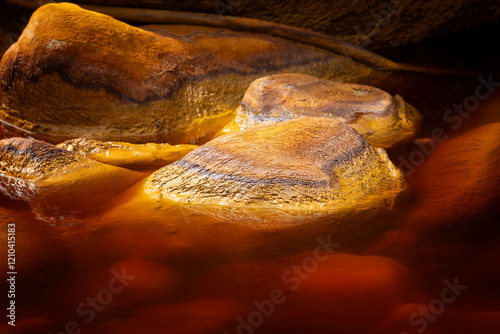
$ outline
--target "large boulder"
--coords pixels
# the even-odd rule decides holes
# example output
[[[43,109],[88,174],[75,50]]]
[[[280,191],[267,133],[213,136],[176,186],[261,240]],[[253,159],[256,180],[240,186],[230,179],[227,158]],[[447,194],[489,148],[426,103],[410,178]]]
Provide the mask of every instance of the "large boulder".
[[[417,134],[423,119],[419,112],[405,101],[398,94],[394,97],[380,89],[364,85],[351,84],[319,79],[311,76],[300,74],[278,74],[257,79],[250,86],[246,92],[241,104],[238,108],[236,118],[223,129],[222,133],[275,123],[297,118],[308,117],[343,118],[375,147],[389,148],[393,146],[407,143]]]
[[[153,142],[186,143],[209,139],[231,119],[248,85],[258,77],[275,73],[288,72],[306,73],[327,79],[352,80],[375,73],[373,69],[355,60],[309,47],[297,45],[275,37],[226,31],[198,31],[185,36],[177,36],[165,31],[149,31],[131,26],[105,15],[83,9],[73,4],[46,4],[34,13],[20,38],[4,55],[0,64],[1,94],[0,121],[13,131],[55,143],[77,137],[140,143]]]
[[[77,2],[94,5],[176,10],[180,11],[201,12],[259,19],[313,30],[326,34],[340,37],[352,43],[372,49],[421,41],[430,37],[463,29],[486,22],[497,22],[500,17],[500,2],[492,0],[478,2],[473,0],[445,0],[421,1],[401,0],[379,1],[319,1],[297,0],[293,1],[245,0],[204,0],[200,1],[190,0],[185,1],[163,0],[83,0]],[[12,3],[21,4],[26,7],[34,8],[51,0],[5,0]],[[135,15],[136,20],[140,21],[149,15]],[[113,10],[115,14],[126,16],[123,12]]]
[[[180,160],[159,170],[150,176],[146,184],[145,192],[155,199],[167,199],[183,203],[216,205],[250,208],[274,208],[300,210],[343,210],[369,206],[374,207],[390,204],[405,187],[404,175],[391,163],[383,149],[375,149],[356,131],[340,119],[320,118],[302,118],[221,136],[192,151]]]

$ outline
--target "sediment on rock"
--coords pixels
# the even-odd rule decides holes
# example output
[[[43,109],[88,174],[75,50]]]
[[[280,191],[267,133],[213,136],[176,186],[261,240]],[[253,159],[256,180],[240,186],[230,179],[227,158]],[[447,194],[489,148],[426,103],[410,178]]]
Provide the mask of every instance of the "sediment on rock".
[[[195,31],[187,36],[178,36],[167,31],[147,30],[134,27],[105,15],[82,9],[74,4],[51,4],[38,8],[20,38],[5,54],[0,65],[1,95],[0,122],[17,131],[55,144],[77,137],[85,137],[99,140],[124,141],[135,143],[166,142],[171,144],[205,142],[230,121],[248,86],[256,78],[271,74],[287,72],[307,73],[322,78],[346,81],[356,81],[371,76],[386,75],[350,58],[264,35],[227,31]]]
[[[422,122],[422,116],[416,109],[407,103],[399,96],[394,97],[380,89],[370,86],[337,82],[319,79],[308,75],[290,73],[267,76],[254,81],[247,90],[237,112],[236,118],[222,130],[221,134],[284,121],[297,118],[309,117],[342,118],[351,126],[363,135],[375,147],[389,148],[407,143],[417,134]]]
[[[391,202],[406,186],[401,172],[390,162],[384,150],[374,148],[357,132],[341,119],[319,118],[302,118],[221,136],[194,150],[178,161],[157,171],[148,178],[145,193],[156,199],[164,198],[182,203],[218,205],[240,207],[295,209],[301,210],[320,209],[339,209],[367,205],[375,207],[381,202]]]

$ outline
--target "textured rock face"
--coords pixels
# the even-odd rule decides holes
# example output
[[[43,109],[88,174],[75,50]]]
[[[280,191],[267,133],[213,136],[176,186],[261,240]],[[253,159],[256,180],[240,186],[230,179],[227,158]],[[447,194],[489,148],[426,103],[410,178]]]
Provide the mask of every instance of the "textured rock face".
[[[422,1],[400,0],[378,1],[308,1],[304,0],[284,2],[283,1],[243,0],[239,6],[235,6],[233,11],[226,10],[226,15],[232,15],[257,18],[309,29],[339,37],[349,42],[372,49],[421,41],[427,38],[441,34],[467,28],[474,24],[497,21],[500,16],[500,2],[492,0],[477,2],[473,0],[444,0]],[[89,0],[94,1],[106,2],[98,0]]]
[[[1,91],[0,120],[20,131],[50,142],[58,142],[77,137],[140,143],[161,141],[176,144],[208,139],[229,121],[249,84],[255,79],[264,75],[291,71],[340,80],[352,80],[357,77],[369,75],[373,70],[348,58],[293,44],[278,38],[258,35],[223,31],[194,33],[181,38],[166,32],[153,32],[133,27],[108,16],[85,10],[73,4],[51,4],[38,8],[20,38],[5,54],[0,65]]]
[[[2,174],[12,177],[26,180],[39,181],[45,180],[50,177],[50,173],[56,173],[60,170],[67,168],[71,169],[71,166],[76,166],[80,165],[90,167],[94,165],[94,162],[79,157],[66,151],[40,141],[18,138],[0,140],[0,151]]]
[[[363,135],[373,146],[387,148],[407,142],[415,136],[421,125],[422,117],[418,111],[406,102],[399,96],[393,97],[387,93],[374,87],[321,80],[307,75],[297,74],[278,74],[257,79],[250,86],[246,92],[241,104],[238,108],[236,118],[223,129],[222,133],[238,130],[243,130],[258,126],[280,122],[296,118],[307,117],[343,118],[354,128]]]
[[[180,160],[155,172],[148,180],[146,186],[146,193],[155,198],[164,198],[184,203],[223,205],[242,207],[297,209],[342,209],[354,206],[361,207],[394,199],[404,187],[404,179],[400,171],[392,164],[383,150],[373,148],[362,136],[340,119],[302,118],[251,130],[234,133],[219,137],[191,152]]]
[[[57,219],[53,215],[61,216],[76,213],[84,207],[89,211],[98,210],[107,204],[118,193],[126,189],[143,177],[141,174],[121,168],[105,164],[85,158],[53,145],[37,140],[20,138],[0,139],[0,191],[11,198],[25,200],[31,203],[35,213],[44,216],[43,220]]]
[[[433,36],[463,29],[479,23],[499,21],[500,13],[500,3],[496,0],[487,0],[479,2],[472,0],[445,0],[421,1],[401,0],[379,1],[317,1],[299,0],[293,1],[245,0],[221,1],[205,0],[200,1],[148,0],[137,1],[129,0],[84,0],[78,2],[82,3],[111,6],[152,8],[185,11],[203,12],[254,18],[315,30],[322,33],[340,37],[350,42],[372,49],[420,41]],[[7,2],[20,2],[32,8],[49,0],[7,0]]]
[[[28,20],[27,17],[29,17],[29,11],[18,7],[12,6],[4,2],[0,2],[0,11],[2,14],[0,17],[0,55],[3,55],[6,50],[12,45],[20,34]]]
[[[78,138],[79,139],[70,140],[62,143],[57,146],[84,157],[104,163],[134,170],[147,170],[152,171],[178,160],[198,146],[194,145],[174,145],[153,143],[145,144],[132,144],[124,142],[104,142],[90,139]]]

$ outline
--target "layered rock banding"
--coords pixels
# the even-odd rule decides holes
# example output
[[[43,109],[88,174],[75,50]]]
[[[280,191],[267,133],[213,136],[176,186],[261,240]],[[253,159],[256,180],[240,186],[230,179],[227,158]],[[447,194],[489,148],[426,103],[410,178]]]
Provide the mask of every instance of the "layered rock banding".
[[[206,141],[230,121],[248,85],[256,78],[275,73],[291,72],[306,73],[322,78],[353,81],[377,72],[367,66],[346,57],[291,43],[279,38],[261,35],[226,31],[202,31],[179,37],[167,32],[149,31],[131,26],[105,15],[82,9],[76,5],[64,3],[41,6],[34,14],[20,38],[5,54],[0,65],[1,91],[0,119],[4,125],[23,134],[54,143],[79,137],[136,143],[165,142],[173,144]]]
[[[248,85],[258,77],[283,72],[308,73],[321,78],[354,81],[379,73],[368,66],[343,56],[292,43],[273,37],[220,30],[177,28],[178,35],[156,26],[140,29],[70,4],[45,5],[36,11],[22,35],[3,57],[0,65],[1,93],[0,119],[9,128],[53,143],[78,136],[57,146],[32,139],[11,139],[2,142],[0,151],[4,178],[0,183],[3,192],[11,196],[56,207],[61,203],[79,203],[85,208],[87,195],[99,205],[108,201],[145,175],[121,168],[150,171],[166,165],[149,177],[142,189],[149,200],[162,198],[182,203],[201,204],[252,209],[317,210],[321,211],[389,207],[405,188],[405,181],[400,171],[391,163],[383,149],[414,135],[418,121],[409,119],[419,114],[401,100],[373,87],[336,83],[298,74],[265,77],[252,85],[242,104],[246,108],[231,125],[237,132],[221,136],[193,150],[194,145],[141,144],[151,142],[188,143],[208,141],[232,119]],[[261,94],[262,86],[269,94]]]
[[[221,136],[194,150],[178,161],[159,170],[150,176],[145,187],[145,192],[154,199],[167,199],[182,203],[220,205],[250,208],[255,207],[306,210],[333,210],[366,205],[375,207],[381,203],[388,204],[405,188],[404,176],[389,160],[384,150],[374,148],[357,132],[341,119],[321,118],[303,118]]]
[[[0,191],[11,198],[24,200],[33,204],[35,210],[38,214],[55,215],[61,215],[73,213],[84,208],[89,211],[105,207],[114,196],[132,185],[144,176],[140,173],[102,163],[82,157],[56,146],[37,140],[20,138],[0,139]]]
[[[364,85],[351,84],[319,79],[311,76],[299,74],[278,74],[257,79],[250,86],[246,92],[241,104],[238,108],[236,118],[223,129],[220,133],[226,133],[303,117],[318,117],[333,118],[340,117],[364,136],[373,146],[385,148],[407,143],[415,136],[419,129],[423,118],[418,111],[397,95],[393,97],[389,94],[377,88]]]
[[[215,1],[211,0],[191,1],[161,0],[79,0],[87,8],[105,13],[120,19],[138,22],[147,22],[176,16],[172,11],[214,13],[218,16],[229,15],[236,17],[259,19],[311,30],[338,37],[355,44],[372,49],[377,49],[409,43],[415,43],[434,36],[465,29],[474,25],[497,21],[500,15],[500,2],[493,0],[482,1],[480,5],[474,5],[473,0],[462,0],[448,1],[436,0],[421,2],[395,0],[384,2],[375,2],[344,0],[338,1],[318,1],[298,0],[289,2],[264,0],[246,1]],[[3,0],[32,10],[53,0]],[[153,9],[163,9],[168,11],[158,11]]]

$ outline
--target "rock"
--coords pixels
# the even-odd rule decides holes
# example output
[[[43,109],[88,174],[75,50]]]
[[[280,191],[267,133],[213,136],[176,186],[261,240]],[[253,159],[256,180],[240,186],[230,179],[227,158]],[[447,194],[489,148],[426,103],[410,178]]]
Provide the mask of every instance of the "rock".
[[[109,6],[118,17],[128,14],[119,12],[114,6],[133,8],[137,7],[196,12],[201,12],[252,18],[271,21],[312,30],[338,37],[365,47],[376,48],[401,45],[420,41],[430,37],[444,34],[448,32],[462,30],[473,25],[497,21],[500,15],[500,4],[494,0],[484,1],[479,5],[470,0],[446,1],[438,0],[419,2],[404,0],[395,0],[383,2],[349,1],[345,0],[336,2],[298,0],[290,2],[255,0],[205,0],[199,1],[189,0],[180,2],[171,0],[83,0],[79,3]],[[6,2],[17,3],[30,8],[34,8],[51,0],[6,0]],[[136,14],[135,19],[140,21],[151,18],[146,14],[140,15]]]
[[[221,131],[225,133],[241,129],[248,129],[256,126],[269,124],[302,117],[324,117],[329,118],[342,117],[354,128],[363,135],[375,147],[387,148],[409,142],[417,133],[422,123],[422,116],[417,110],[407,103],[398,94],[394,97],[377,88],[368,86],[328,81],[301,74],[278,74],[257,79],[250,86],[246,92],[241,104],[238,108],[236,118]]]
[[[39,218],[50,222],[54,220],[70,221],[72,217],[83,209],[89,213],[102,209],[108,205],[113,196],[128,188],[142,178],[142,174],[121,168],[97,162],[74,154],[56,146],[38,140],[19,138],[12,138],[0,140],[0,191],[14,199],[19,199],[28,201]]]
[[[174,146],[167,144],[147,143],[149,144],[132,144],[124,142],[104,142],[90,139],[78,138],[61,143],[57,146],[90,159],[120,167],[135,170],[147,170],[152,171],[178,160],[195,148],[195,145],[178,145]]]
[[[405,182],[401,172],[390,162],[384,150],[374,148],[355,130],[339,119],[321,118],[302,118],[245,131],[238,132],[219,137],[187,154],[184,158],[157,171],[148,178],[145,187],[146,194],[155,199],[167,199],[182,203],[251,208],[270,208],[300,210],[340,210],[367,207],[387,206],[387,202],[392,202],[405,187]]]
[[[292,72],[307,73],[319,77],[344,81],[374,75],[387,75],[346,57],[321,51],[315,48],[296,45],[279,38],[262,35],[225,31],[207,32],[201,31],[182,37],[163,31],[149,31],[131,26],[105,15],[83,9],[73,4],[47,4],[36,11],[17,42],[5,53],[0,64],[1,98],[0,120],[7,126],[19,133],[54,143],[78,137],[135,143],[164,142],[175,144],[208,140],[230,120],[248,85],[258,77],[275,73]]]

